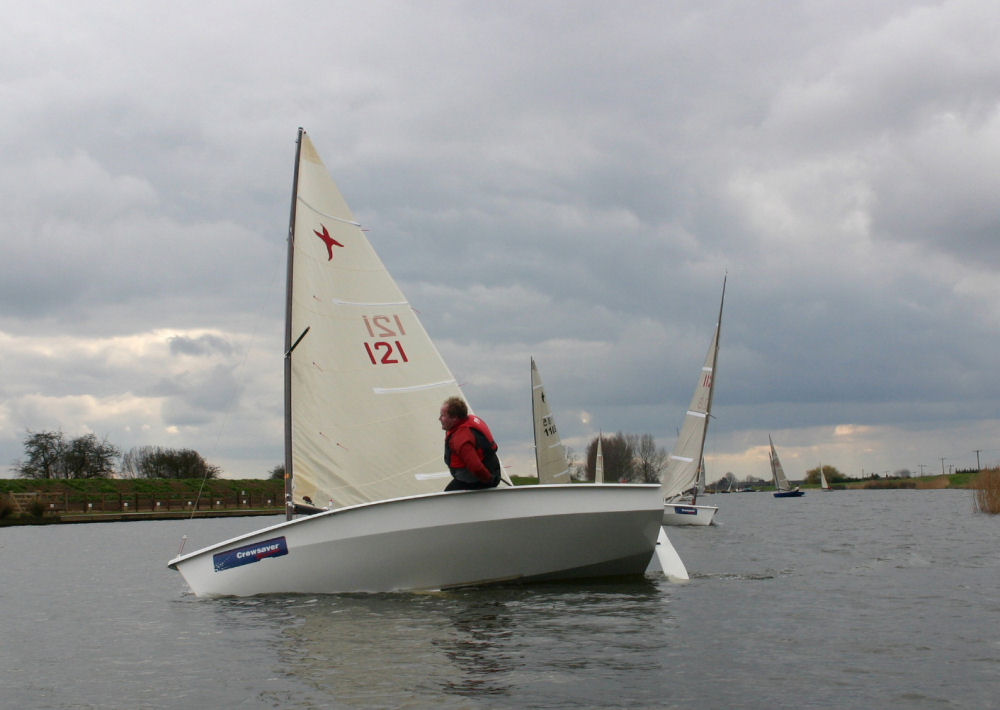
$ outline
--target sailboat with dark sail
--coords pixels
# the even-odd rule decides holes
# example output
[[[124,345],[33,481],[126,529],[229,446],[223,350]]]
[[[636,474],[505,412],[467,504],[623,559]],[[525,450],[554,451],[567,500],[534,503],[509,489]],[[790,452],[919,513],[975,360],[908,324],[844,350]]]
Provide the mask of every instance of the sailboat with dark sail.
[[[804,493],[798,487],[792,488],[784,472],[773,443],[769,434],[769,446],[770,444],[769,456],[773,479],[776,490],[773,495],[777,498],[803,497]]]

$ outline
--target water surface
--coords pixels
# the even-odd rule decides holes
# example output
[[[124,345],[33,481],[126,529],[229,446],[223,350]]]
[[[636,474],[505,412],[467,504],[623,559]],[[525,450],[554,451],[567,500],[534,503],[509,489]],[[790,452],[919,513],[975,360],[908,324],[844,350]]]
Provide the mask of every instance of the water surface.
[[[598,585],[553,585],[421,594],[280,596],[246,599],[203,600],[191,596],[179,574],[164,567],[187,534],[186,551],[278,521],[258,518],[88,524],[0,529],[0,690],[4,707],[35,708],[619,708],[985,708],[995,706],[1000,690],[1000,519],[974,513],[967,491],[811,491],[800,499],[775,499],[767,493],[718,495],[707,499],[720,507],[717,527],[667,529],[693,579],[684,585],[653,579]]]

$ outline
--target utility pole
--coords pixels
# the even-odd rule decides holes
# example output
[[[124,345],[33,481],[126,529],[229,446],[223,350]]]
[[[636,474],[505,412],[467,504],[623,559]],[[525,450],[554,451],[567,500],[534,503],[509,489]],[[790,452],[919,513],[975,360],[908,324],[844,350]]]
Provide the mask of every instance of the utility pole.
[[[980,454],[981,450],[975,450],[975,451],[977,458],[977,471],[981,470],[980,458]]]
[[[920,469],[920,476],[923,477],[924,473],[925,464],[918,464],[918,466]]]
[[[945,458],[943,457],[940,459],[942,468],[941,471],[942,471],[942,475],[945,475],[945,469],[944,464]]]

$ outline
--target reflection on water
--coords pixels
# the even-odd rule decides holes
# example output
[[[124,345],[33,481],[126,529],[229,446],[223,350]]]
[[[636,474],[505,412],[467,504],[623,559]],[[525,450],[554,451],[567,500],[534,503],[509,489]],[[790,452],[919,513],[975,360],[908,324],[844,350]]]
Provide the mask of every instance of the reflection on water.
[[[216,600],[212,602],[223,626],[261,630],[274,650],[275,672],[285,679],[280,688],[272,687],[265,697],[276,703],[294,702],[296,707],[321,706],[333,699],[343,707],[401,707],[412,697],[452,697],[455,707],[467,707],[467,700],[504,705],[515,690],[522,699],[534,689],[543,693],[554,684],[564,687],[567,700],[585,704],[602,692],[608,678],[621,678],[622,674],[657,674],[662,671],[663,635],[649,633],[651,622],[666,630],[670,619],[656,584],[642,581],[584,587],[560,585],[466,590],[421,594],[343,595]],[[533,659],[530,667],[524,667],[525,657]]]
[[[270,636],[278,672],[284,677],[298,707],[308,706],[310,696],[319,706],[333,698],[340,705],[348,707],[401,707],[411,696],[436,696],[443,692],[460,696],[501,695],[507,692],[514,668],[503,650],[503,641],[511,635],[511,621],[505,604],[482,596],[469,598],[451,593],[435,595],[344,595],[309,597],[275,597],[247,600],[233,599],[216,601],[226,624],[268,626],[278,631]]]
[[[454,673],[441,679],[442,689],[452,694],[474,696],[507,694],[510,677],[517,664],[507,655],[505,648],[512,635],[512,616],[508,611],[506,602],[477,594],[464,596],[460,593],[456,593],[446,601],[446,613],[451,624],[446,633],[431,641],[451,662]]]

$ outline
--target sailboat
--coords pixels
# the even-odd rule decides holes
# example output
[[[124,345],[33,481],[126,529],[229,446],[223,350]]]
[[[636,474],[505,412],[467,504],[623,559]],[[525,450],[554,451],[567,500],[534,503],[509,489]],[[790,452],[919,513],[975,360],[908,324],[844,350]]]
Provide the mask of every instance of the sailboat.
[[[604,461],[602,445],[603,433],[599,433],[599,434],[595,456],[595,463],[594,480],[595,484],[603,484],[604,480]]]
[[[830,486],[826,477],[823,470],[822,464],[820,464],[819,469],[820,482],[822,490],[827,491],[833,490]]]
[[[714,393],[715,377],[726,282],[724,278],[719,315],[714,333],[681,429],[674,447],[669,456],[666,468],[661,478],[662,493],[664,498],[663,525],[711,525],[719,507],[697,504],[697,496],[704,491],[704,448]]]
[[[570,482],[570,473],[564,448],[555,423],[535,361],[531,357],[532,415],[533,413],[536,469],[540,484],[565,484]]]
[[[769,434],[769,441],[770,447],[769,456],[773,479],[776,490],[773,495],[778,498],[791,497],[798,497],[805,494],[797,487],[792,489],[782,467],[771,438]]]
[[[305,131],[300,129],[297,142],[288,243],[285,349],[285,421],[286,521],[175,557],[167,565],[180,572],[196,596],[246,596],[275,593],[331,593],[446,589],[474,585],[642,574],[654,554],[668,562],[675,553],[661,528],[662,501],[657,485],[608,485],[502,486],[480,491],[442,491],[449,476],[442,458],[442,433],[434,419],[444,399],[462,394],[446,364],[354,217]]]

